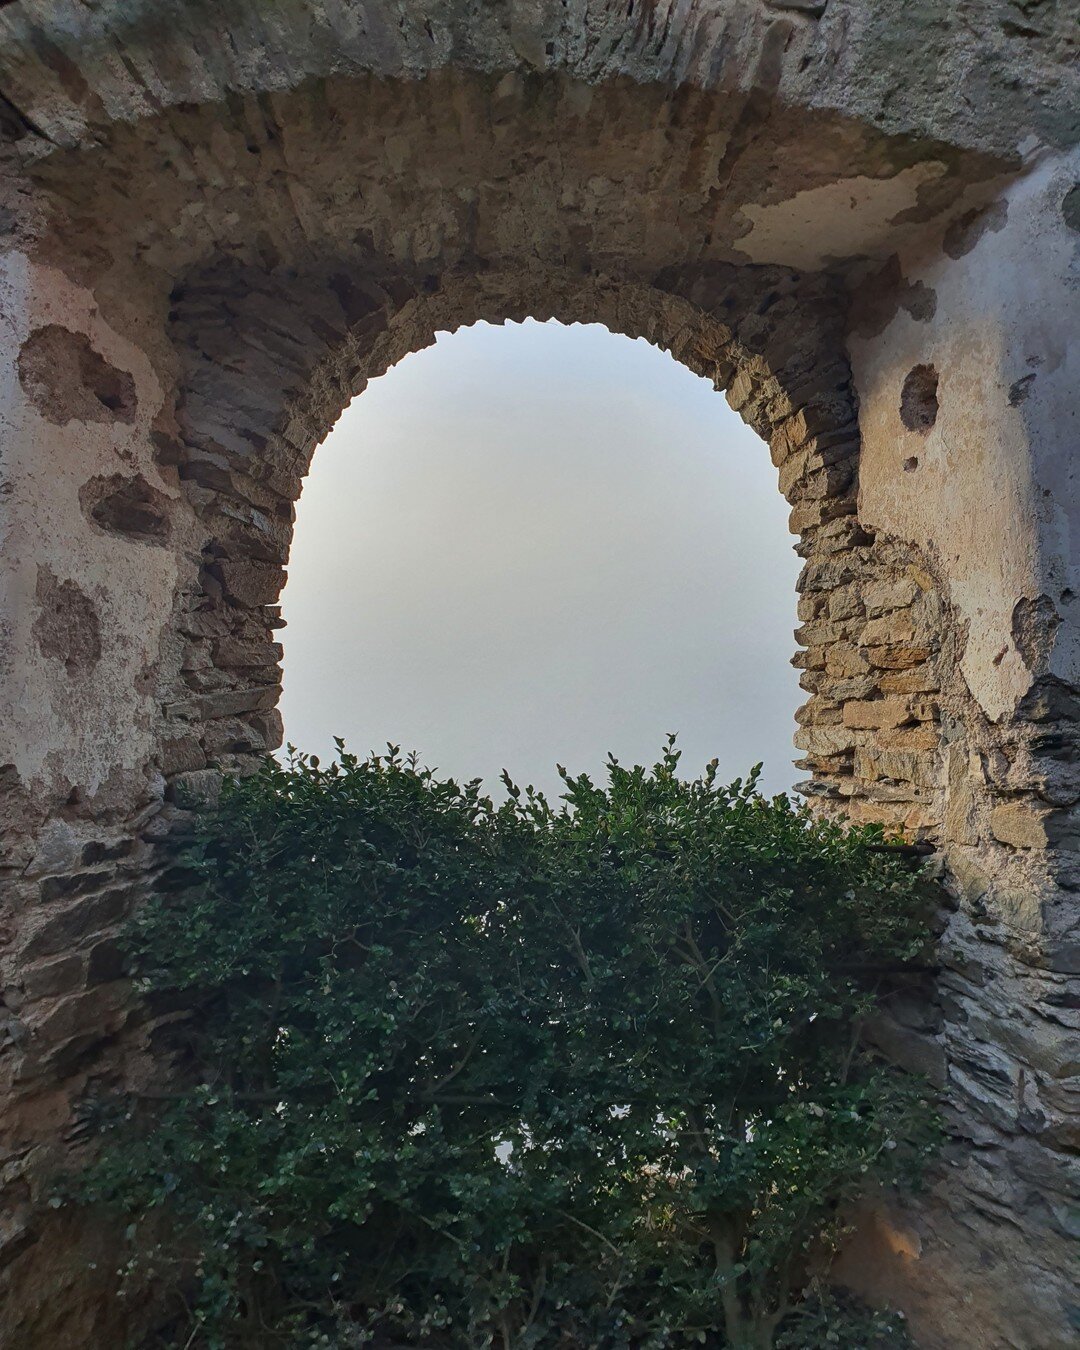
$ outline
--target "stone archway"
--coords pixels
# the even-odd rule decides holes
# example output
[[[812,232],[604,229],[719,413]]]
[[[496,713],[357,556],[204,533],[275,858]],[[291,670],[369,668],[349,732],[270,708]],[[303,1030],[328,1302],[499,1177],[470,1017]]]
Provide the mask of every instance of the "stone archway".
[[[276,744],[277,647],[272,638],[290,538],[291,510],[315,447],[352,391],[442,331],[485,318],[564,317],[648,338],[715,383],[770,445],[805,563],[801,604],[804,682],[810,693],[798,738],[811,777],[804,788],[823,804],[920,832],[934,829],[942,809],[935,799],[942,612],[936,582],[911,548],[870,536],[857,520],[857,415],[842,340],[843,304],[830,283],[773,268],[715,268],[662,274],[652,286],[542,269],[513,273],[427,275],[420,286],[387,276],[385,264],[370,271],[289,280],[249,270],[223,270],[182,282],[172,296],[171,332],[184,363],[175,409],[176,441],[168,453],[206,530],[200,586],[189,599],[198,620],[177,619],[187,636],[170,716],[164,772],[194,789],[225,759],[229,767]],[[869,629],[863,600],[861,588],[870,587]]]
[[[314,447],[365,380],[443,329],[482,319],[562,317],[647,337],[714,382],[769,444],[806,564],[800,588],[803,763],[820,809],[895,824],[938,848],[954,905],[943,939],[939,1005],[900,1002],[874,1032],[889,1053],[924,1070],[947,1091],[956,1138],[932,1192],[903,1216],[874,1210],[846,1277],[907,1307],[924,1345],[1064,1345],[1070,1340],[1066,1203],[1075,1133],[1075,1058],[1066,1036],[1075,1005],[1076,667],[1068,427],[1078,388],[1063,309],[1077,244],[1067,36],[1050,21],[990,25],[978,40],[901,14],[867,17],[845,3],[587,7],[445,5],[439,15],[283,0],[273,7],[103,4],[70,21],[0,10],[4,177],[0,190],[0,405],[5,481],[4,841],[2,1106],[4,1334],[16,1345],[102,1344],[117,1332],[106,1283],[83,1274],[91,1234],[47,1263],[40,1177],[80,1141],[82,1112],[96,1094],[152,1076],[154,1020],[125,987],[112,934],[148,884],[178,814],[174,796],[273,747],[279,737],[276,611],[296,500]],[[939,78],[954,47],[971,57],[961,96]],[[936,78],[911,62],[923,42]]]

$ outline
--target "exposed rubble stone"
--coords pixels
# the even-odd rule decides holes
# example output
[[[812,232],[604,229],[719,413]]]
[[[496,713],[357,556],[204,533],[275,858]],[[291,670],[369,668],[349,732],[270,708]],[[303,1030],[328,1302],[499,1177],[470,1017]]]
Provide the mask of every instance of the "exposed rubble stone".
[[[45,657],[58,659],[69,674],[85,673],[96,664],[101,655],[101,633],[97,610],[91,598],[72,580],[60,580],[47,568],[42,568],[38,574],[36,592],[38,611],[34,629],[39,649]]]
[[[163,542],[168,538],[170,527],[167,498],[140,475],[129,477],[119,474],[91,478],[80,490],[80,499],[83,509],[96,524],[105,530],[147,542]]]
[[[73,421],[90,422],[132,422],[135,414],[135,392],[132,377],[109,364],[92,346],[86,335],[56,324],[51,324],[36,330],[23,345],[18,364],[20,381],[32,403],[45,418],[60,425]]]
[[[938,412],[938,373],[932,365],[921,364],[914,367],[905,378],[900,401],[900,417],[906,429],[925,435],[934,426]]]

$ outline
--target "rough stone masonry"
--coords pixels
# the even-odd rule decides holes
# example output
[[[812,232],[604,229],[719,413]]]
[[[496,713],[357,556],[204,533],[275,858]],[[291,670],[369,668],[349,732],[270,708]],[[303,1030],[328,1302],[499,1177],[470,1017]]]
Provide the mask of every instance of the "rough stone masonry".
[[[197,790],[279,744],[277,611],[296,501],[315,446],[368,379],[444,330],[477,321],[556,316],[648,338],[715,383],[768,444],[802,555],[797,662],[807,694],[797,737],[809,795],[822,811],[890,823],[937,849],[950,899],[933,998],[898,991],[873,1033],[886,1053],[929,1074],[948,1099],[951,1143],[929,1189],[914,1202],[868,1201],[837,1278],[906,1312],[922,1347],[1046,1350],[1075,1344],[1080,973],[1080,494],[1080,29],[1074,0],[120,0],[5,0],[0,7],[0,700],[0,1346],[35,1350],[122,1345],[133,1314],[113,1297],[109,1238],[48,1211],[42,1178],[80,1155],[94,1099],[155,1080],[155,1019],[124,984],[114,932],[154,879],[182,785]]]

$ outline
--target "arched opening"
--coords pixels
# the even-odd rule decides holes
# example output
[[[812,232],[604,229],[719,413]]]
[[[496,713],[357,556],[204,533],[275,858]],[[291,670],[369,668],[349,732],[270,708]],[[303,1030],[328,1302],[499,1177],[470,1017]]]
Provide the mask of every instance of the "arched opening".
[[[775,793],[792,788],[794,712],[802,696],[790,664],[798,566],[768,450],[706,381],[644,341],[613,334],[601,326],[526,323],[466,327],[407,357],[352,402],[317,453],[299,502],[283,602],[283,736],[299,748],[325,755],[337,734],[360,753],[393,739],[459,779],[482,775],[490,789],[504,767],[520,780],[557,790],[556,762],[596,773],[609,750],[624,761],[651,762],[666,732],[676,730],[688,766],[718,757],[722,776],[733,778],[763,760],[762,789]]]
[[[178,598],[196,617],[176,621],[190,643],[180,655],[179,683],[197,694],[169,707],[185,763],[162,765],[177,789],[215,768],[238,768],[281,741],[282,725],[277,709],[281,648],[275,639],[295,508],[316,447],[352,397],[402,358],[469,324],[534,318],[600,324],[614,333],[647,339],[723,391],[743,421],[767,441],[803,566],[797,585],[800,684],[810,697],[798,711],[797,766],[811,775],[798,786],[826,809],[918,830],[933,828],[938,813],[933,702],[908,697],[938,688],[935,580],[907,546],[867,531],[858,517],[858,422],[841,335],[843,311],[828,280],[775,269],[698,268],[664,274],[653,287],[556,270],[456,272],[419,279],[381,273],[369,268],[296,279],[230,267],[188,279],[174,294],[171,331],[184,368],[174,431],[161,433],[166,455],[175,455],[202,533],[198,589]]]

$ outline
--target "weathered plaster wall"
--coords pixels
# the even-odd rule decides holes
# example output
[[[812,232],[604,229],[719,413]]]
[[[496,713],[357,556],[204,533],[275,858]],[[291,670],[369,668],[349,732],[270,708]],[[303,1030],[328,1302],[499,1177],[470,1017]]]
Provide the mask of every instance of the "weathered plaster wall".
[[[1078,315],[1077,232],[1066,225],[1061,205],[1080,172],[1076,156],[1046,161],[944,241],[941,251],[900,251],[900,264],[906,285],[923,287],[927,306],[914,315],[900,307],[882,333],[852,339],[851,350],[860,390],[863,442],[861,507],[868,522],[937,547],[959,617],[971,625],[960,666],[974,698],[993,721],[1012,712],[1035,678],[1047,669],[1022,650],[1013,631],[1013,608],[1021,596],[1033,601],[1053,583],[1055,609],[1077,566],[1069,551],[1070,477],[1076,449],[1076,410],[1073,403],[1080,363],[1073,341]],[[926,431],[908,431],[901,419],[901,392],[907,373],[922,362],[934,365],[939,375],[937,419]],[[1075,620],[1063,614],[1052,666],[1068,677],[1077,673]]]
[[[11,739],[4,749],[20,779],[33,790],[61,797],[74,788],[105,803],[113,791],[126,803],[133,790],[156,796],[154,783],[119,786],[125,775],[141,780],[152,742],[152,697],[146,678],[176,581],[177,564],[166,538],[145,537],[142,548],[132,549],[123,531],[104,528],[94,520],[85,487],[115,475],[159,477],[146,453],[147,426],[163,394],[142,350],[100,320],[93,296],[56,271],[10,253],[0,260],[0,283],[8,353],[32,353],[37,334],[79,335],[108,368],[129,374],[134,384],[133,410],[117,412],[102,403],[73,363],[64,362],[63,341],[44,352],[39,369],[31,371],[25,356],[8,369],[4,416],[5,475],[9,486],[3,568],[12,599],[8,653],[22,659],[4,662],[3,720]],[[109,640],[115,632],[132,635],[124,644]],[[158,483],[165,496],[177,489]]]
[[[0,1095],[4,1100],[1,1167],[0,1266],[35,1255],[43,1197],[28,1177],[43,1177],[78,1139],[90,1075],[84,1070],[136,1015],[111,935],[145,881],[150,856],[139,826],[159,809],[164,782],[153,761],[155,722],[154,677],[177,578],[177,558],[166,540],[144,536],[136,544],[109,503],[111,481],[154,481],[163,501],[177,490],[161,482],[147,451],[146,427],[163,390],[140,345],[102,321],[93,296],[62,273],[9,249],[0,260],[3,410],[0,425],[0,572],[5,634],[0,655],[0,986]],[[105,1260],[91,1233],[86,1246],[55,1265],[48,1280],[21,1285],[19,1317],[9,1319],[0,1337],[4,1345],[70,1343],[95,1335],[107,1297],[78,1276],[91,1256]],[[64,1244],[64,1224],[55,1224],[56,1240]],[[121,1072],[118,1057],[104,1075]],[[20,1327],[35,1328],[28,1342]]]
[[[116,1345],[129,1314],[110,1297],[102,1235],[60,1227],[41,1205],[48,1168],[79,1153],[87,1103],[160,1074],[152,1019],[122,983],[114,929],[155,878],[161,843],[180,820],[178,788],[202,789],[279,743],[277,610],[295,503],[317,442],[365,380],[448,326],[529,315],[593,321],[655,341],[714,382],[768,442],[806,565],[800,584],[801,760],[819,809],[892,823],[939,847],[951,899],[937,992],[900,991],[871,1033],[889,1055],[926,1071],[948,1100],[954,1141],[929,1193],[903,1213],[885,1201],[868,1212],[842,1274],[874,1295],[903,1303],[924,1346],[1055,1347],[1072,1343],[1078,1303],[1070,1282],[1069,1199],[1076,1194],[1076,805],[1080,799],[1075,613],[1077,354],[1069,348],[1077,289],[1076,34],[1065,4],[999,0],[973,7],[766,0],[387,5],[296,0],[112,0],[92,6],[47,0],[0,6],[0,505],[4,585],[0,781],[4,889],[0,902],[0,1344],[35,1346]]]
[[[945,797],[937,832],[957,906],[940,944],[942,1020],[938,1030],[958,1145],[951,1154],[952,1184],[969,1202],[924,1208],[907,1233],[925,1255],[975,1234],[985,1263],[1021,1270],[1024,1286],[1051,1318],[1055,1302],[1076,1322],[1071,1208],[1078,1191],[1078,931],[1075,809],[1080,797],[1076,730],[1080,709],[1071,582],[1075,581],[1076,458],[1078,443],[1076,333],[1080,319],[1080,238],[1063,209],[1080,167],[1075,154],[1045,158],[986,209],[974,210],[893,261],[887,286],[876,276],[876,304],[861,314],[849,343],[860,401],[860,520],[916,543],[935,569],[952,609],[954,651],[941,685],[942,733],[935,775]],[[914,369],[934,370],[936,406],[922,418],[905,415],[905,390]],[[1011,1332],[1019,1345],[1047,1335],[1033,1327]],[[1010,1284],[999,1302],[1004,1325],[1017,1292]],[[936,1278],[925,1259],[916,1278],[925,1290]],[[880,1273],[867,1272],[870,1285],[882,1288]],[[957,1344],[969,1334],[956,1325]]]

